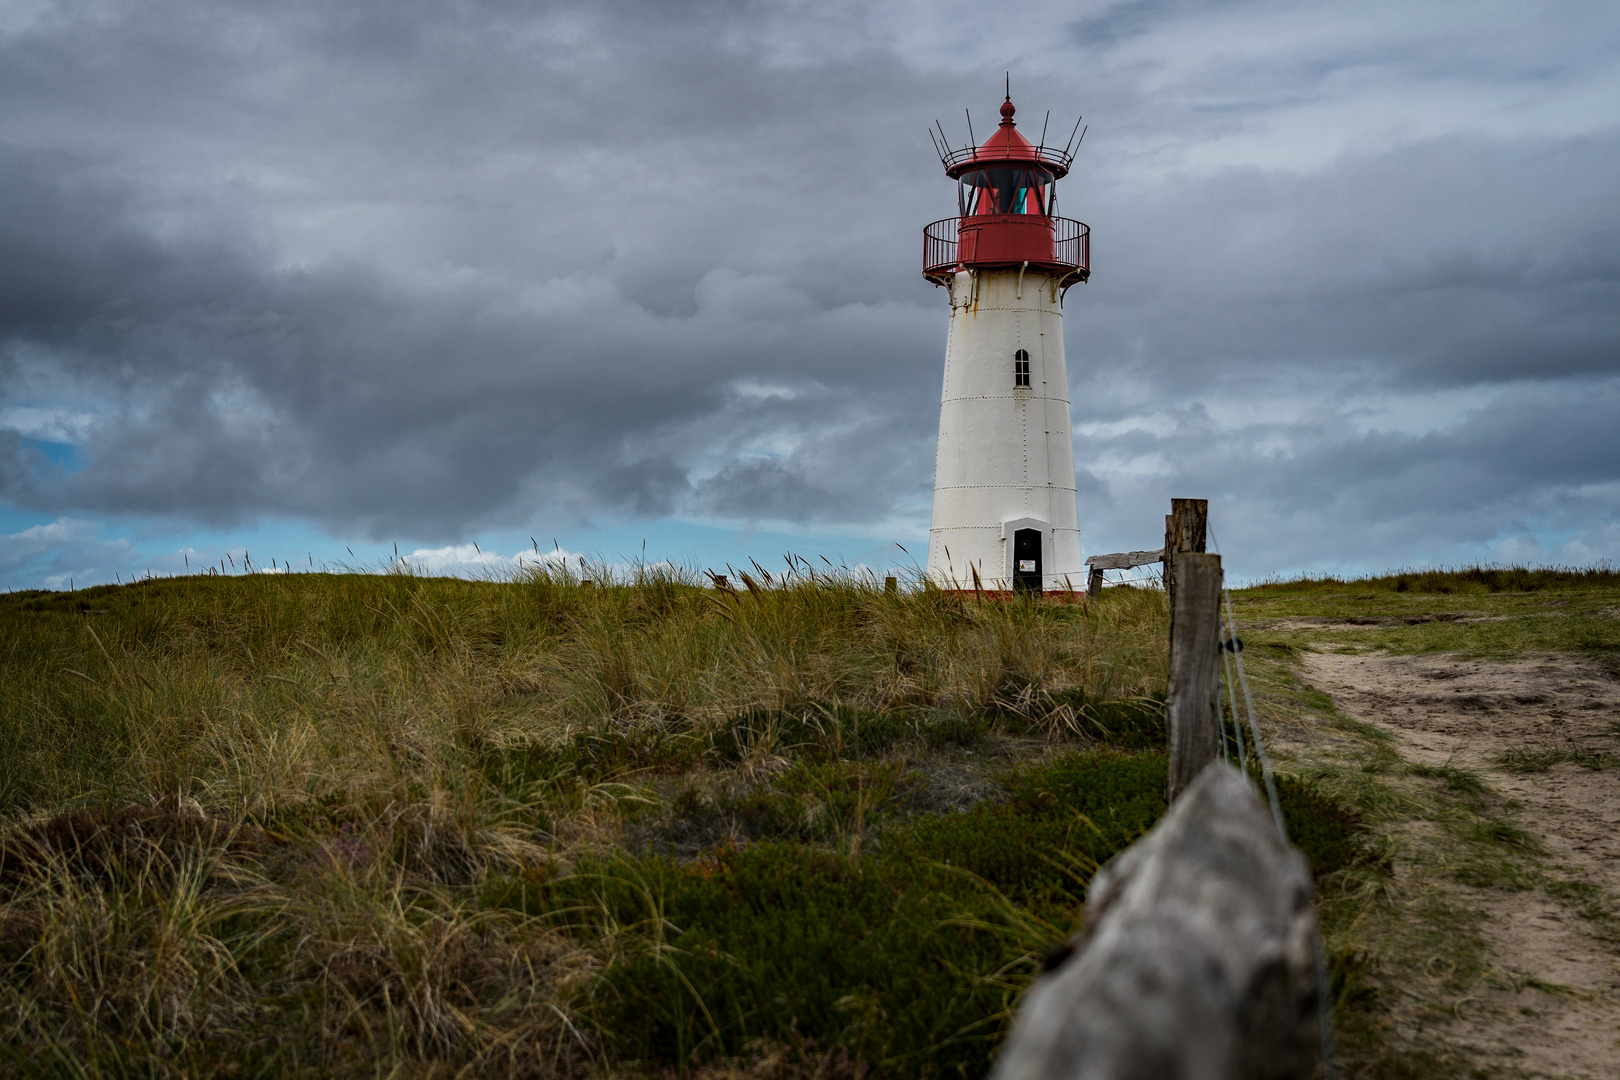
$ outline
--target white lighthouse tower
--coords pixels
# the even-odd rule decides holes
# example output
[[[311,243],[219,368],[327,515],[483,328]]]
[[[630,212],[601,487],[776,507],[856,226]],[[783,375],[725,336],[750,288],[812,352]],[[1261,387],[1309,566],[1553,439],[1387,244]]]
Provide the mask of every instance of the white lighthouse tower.
[[[1089,227],[1057,215],[1056,182],[1067,174],[1072,158],[1068,150],[1029,143],[1017,130],[1009,93],[998,129],[982,144],[940,154],[947,174],[959,184],[958,215],[925,227],[924,275],[949,290],[951,308],[945,360],[927,574],[940,588],[1003,591],[1077,590],[1083,581],[1075,474],[1061,313],[1066,289],[1089,278]]]

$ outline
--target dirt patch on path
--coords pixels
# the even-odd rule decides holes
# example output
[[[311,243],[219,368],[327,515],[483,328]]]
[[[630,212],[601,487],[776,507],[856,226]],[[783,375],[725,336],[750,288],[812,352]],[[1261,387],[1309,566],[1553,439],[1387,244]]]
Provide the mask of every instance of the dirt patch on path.
[[[1596,763],[1620,749],[1613,727],[1620,718],[1620,686],[1602,668],[1578,657],[1550,656],[1507,662],[1463,660],[1443,655],[1412,657],[1308,653],[1303,660],[1306,678],[1344,713],[1394,733],[1407,760],[1430,766],[1453,765],[1476,770],[1498,793],[1519,803],[1520,823],[1546,847],[1548,866],[1562,876],[1602,889],[1611,902],[1620,895],[1620,768],[1589,768],[1565,759],[1540,772],[1510,772],[1498,763],[1505,754],[1577,757]],[[1592,922],[1538,890],[1511,892],[1457,887],[1467,901],[1486,914],[1483,932],[1491,954],[1495,987],[1483,993],[1476,1007],[1458,1007],[1459,1037],[1494,1062],[1538,1076],[1607,1079],[1620,1073],[1620,953]]]

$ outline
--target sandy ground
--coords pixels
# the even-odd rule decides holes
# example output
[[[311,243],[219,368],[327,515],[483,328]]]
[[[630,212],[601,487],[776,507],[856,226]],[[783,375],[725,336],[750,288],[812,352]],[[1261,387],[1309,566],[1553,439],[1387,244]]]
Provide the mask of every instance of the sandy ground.
[[[1330,696],[1342,712],[1396,733],[1404,757],[1421,764],[1462,766],[1478,771],[1498,793],[1519,803],[1519,822],[1545,844],[1548,869],[1567,879],[1594,884],[1620,899],[1620,769],[1593,770],[1567,762],[1540,773],[1509,773],[1494,763],[1500,753],[1518,747],[1620,750],[1620,739],[1602,733],[1620,718],[1620,685],[1601,668],[1577,656],[1547,656],[1512,662],[1465,661],[1442,655],[1403,657],[1309,653],[1303,662],[1309,682]],[[1458,1008],[1458,1036],[1497,1064],[1545,1077],[1620,1078],[1620,949],[1594,935],[1595,925],[1542,891],[1461,890],[1486,916],[1484,931],[1492,956],[1494,988]]]

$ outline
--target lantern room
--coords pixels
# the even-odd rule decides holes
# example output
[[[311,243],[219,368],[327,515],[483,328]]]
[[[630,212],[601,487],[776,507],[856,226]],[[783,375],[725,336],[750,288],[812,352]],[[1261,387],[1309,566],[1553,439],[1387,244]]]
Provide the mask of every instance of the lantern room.
[[[1089,278],[1089,229],[1086,224],[1057,216],[1057,181],[1067,175],[1073,158],[1067,149],[1031,143],[1016,129],[1016,109],[1009,96],[1000,108],[1001,124],[983,143],[940,152],[946,174],[958,182],[958,216],[933,223],[925,228],[924,275],[942,285],[959,269],[1014,269],[1056,272],[1063,287]]]
[[[959,177],[958,205],[960,217],[1016,214],[1055,215],[1055,176],[1046,169],[1003,165],[970,170]]]

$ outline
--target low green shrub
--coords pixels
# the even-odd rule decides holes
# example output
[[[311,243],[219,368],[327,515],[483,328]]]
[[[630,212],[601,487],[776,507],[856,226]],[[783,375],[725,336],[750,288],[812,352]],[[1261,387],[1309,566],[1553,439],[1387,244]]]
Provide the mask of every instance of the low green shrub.
[[[1021,991],[1039,968],[1038,956],[1080,923],[1084,887],[1095,869],[1150,828],[1165,810],[1166,758],[1107,750],[1067,753],[1002,776],[1002,797],[965,811],[892,822],[862,859],[783,840],[718,848],[689,863],[662,857],[592,859],[561,878],[506,878],[488,900],[544,917],[584,938],[612,942],[617,956],[585,992],[579,1005],[620,1057],[675,1068],[744,1051],[751,1040],[840,1046],[887,1077],[983,1075]],[[893,767],[846,762],[800,765],[732,806],[733,813],[757,815],[759,831],[781,836],[827,835],[804,812],[818,798],[830,822],[850,811],[830,808],[856,791],[891,800],[909,779]],[[1317,875],[1331,874],[1366,856],[1364,823],[1308,782],[1282,778],[1278,789],[1287,826]]]
[[[1003,798],[962,812],[891,821],[876,848],[859,857],[782,841],[715,849],[687,864],[663,857],[589,859],[565,877],[504,878],[486,899],[546,917],[582,937],[612,941],[620,951],[579,1005],[621,1056],[672,1067],[743,1051],[754,1038],[842,1047],[888,1076],[982,1075],[1021,989],[1038,969],[1039,952],[1061,940],[1076,924],[1089,871],[1139,836],[1164,811],[1164,757],[1099,751],[1063,755],[1002,777]],[[850,828],[855,806],[896,800],[915,778],[891,766],[860,762],[802,763],[730,806],[762,832],[805,837]],[[820,825],[805,809],[820,806]]]
[[[917,778],[886,763],[800,761],[774,781],[722,801],[756,835],[785,838],[744,847],[724,846],[686,864],[663,856],[591,858],[560,878],[509,878],[495,884],[488,901],[540,915],[584,938],[612,941],[619,952],[578,1003],[621,1057],[673,1068],[744,1051],[752,1039],[841,1047],[890,1076],[982,1074],[1040,951],[1060,941],[1080,920],[1085,886],[1094,870],[1145,832],[1164,813],[1165,757],[1110,750],[1066,753],[1002,776],[1002,797],[961,812],[892,821],[863,859],[783,840],[821,840],[851,829],[857,805],[878,814]],[[1277,782],[1285,823],[1319,878],[1367,858],[1366,826],[1358,817],[1307,781],[1284,777]]]
[[[1160,755],[1132,755],[1114,751],[1064,754],[1041,765],[1013,772],[1005,778],[1006,800],[980,805],[961,813],[923,817],[894,833],[883,843],[891,856],[950,864],[977,876],[1021,903],[1048,906],[1077,905],[1092,871],[1150,827],[1165,810],[1166,760]]]
[[[723,849],[687,866],[660,860],[600,863],[554,886],[548,899],[579,928],[635,927],[644,931],[592,986],[581,1011],[598,1025],[620,1056],[675,1066],[742,1050],[757,1037],[787,1042],[803,1036],[821,1044],[846,1046],[855,1056],[896,1077],[983,1072],[1017,987],[989,977],[1009,965],[1031,967],[1020,944],[976,925],[997,918],[994,898],[965,878],[926,864],[845,857],[795,844],[767,843],[743,849]]]

